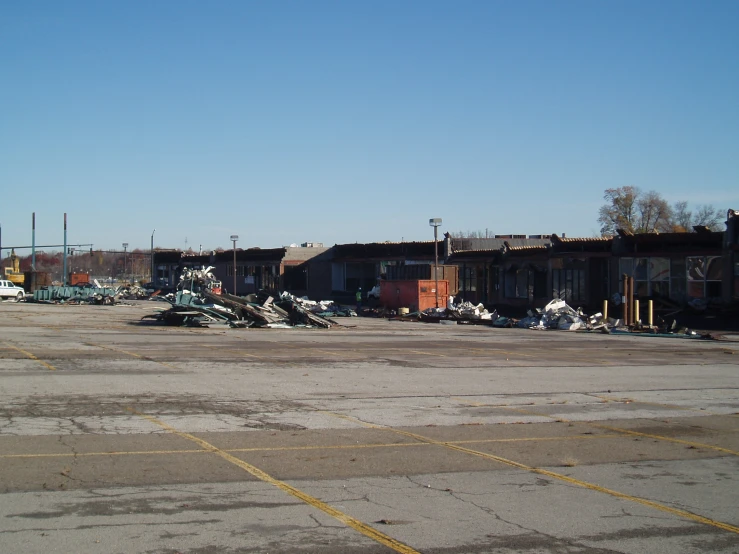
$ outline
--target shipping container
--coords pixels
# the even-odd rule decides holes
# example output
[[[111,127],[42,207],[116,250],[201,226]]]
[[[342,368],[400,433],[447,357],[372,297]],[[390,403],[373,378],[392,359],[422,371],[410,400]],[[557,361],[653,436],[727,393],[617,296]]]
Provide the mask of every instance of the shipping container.
[[[397,265],[399,266],[388,265],[385,269],[387,280],[434,280],[434,264],[410,264],[408,265]],[[459,268],[455,265],[445,265],[439,264],[436,278],[440,280],[446,280],[449,284],[449,295],[456,295],[459,291]]]
[[[385,307],[396,310],[402,307],[406,307],[413,311],[423,311],[437,306],[437,300],[436,281],[432,280],[383,280],[380,284],[380,303]],[[446,308],[449,296],[448,291],[449,283],[445,280],[438,280],[438,307]]]
[[[70,273],[69,280],[69,284],[72,286],[78,285],[89,284],[90,283],[89,274],[85,273]]]

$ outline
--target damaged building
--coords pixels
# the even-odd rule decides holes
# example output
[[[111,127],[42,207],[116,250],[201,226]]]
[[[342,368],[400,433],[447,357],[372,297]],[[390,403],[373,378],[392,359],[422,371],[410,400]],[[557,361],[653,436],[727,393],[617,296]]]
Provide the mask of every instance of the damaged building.
[[[265,249],[260,248],[236,249],[235,258],[233,250],[213,252],[203,255],[190,254],[180,251],[156,250],[154,254],[154,264],[158,283],[174,288],[178,282],[184,270],[188,269],[213,266],[213,271],[223,283],[224,291],[241,296],[264,290],[288,291],[296,295],[322,298],[330,295],[330,284],[331,266],[327,258],[331,249],[315,243],[307,243],[303,246],[293,246]]]
[[[174,286],[185,268],[212,266],[226,291],[241,296],[262,290],[285,291],[297,296],[351,303],[360,287],[365,295],[383,280],[444,280],[449,282],[449,294],[462,301],[515,310],[545,307],[552,300],[563,300],[569,305],[595,309],[623,292],[622,275],[633,277],[636,297],[661,301],[665,305],[702,307],[719,303],[726,305],[739,301],[739,213],[729,209],[725,232],[715,232],[699,226],[691,233],[635,234],[620,232],[614,237],[569,238],[564,235],[497,235],[491,238],[456,238],[447,234],[443,241],[355,243],[325,247],[311,242],[299,247],[237,249],[235,267],[233,249],[192,256],[178,251],[155,251],[157,278]],[[438,272],[434,273],[435,253],[440,261]]]

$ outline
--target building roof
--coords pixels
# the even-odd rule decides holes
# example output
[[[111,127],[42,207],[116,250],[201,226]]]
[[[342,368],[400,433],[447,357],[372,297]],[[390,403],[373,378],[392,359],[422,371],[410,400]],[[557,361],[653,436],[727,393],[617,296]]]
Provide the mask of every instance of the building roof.
[[[589,252],[610,252],[612,249],[613,237],[611,236],[570,238],[560,237],[553,233],[552,238],[553,252],[558,253]]]
[[[494,261],[499,259],[502,254],[498,248],[497,250],[466,250],[454,251],[450,256],[448,261],[453,263],[456,262],[470,260],[487,260]]]
[[[245,250],[241,249],[236,249],[236,258],[237,262],[265,262],[280,263],[286,255],[286,248],[274,248],[268,249],[254,248],[250,248]],[[233,262],[234,256],[234,250],[232,249],[216,253],[215,258],[216,262]]]
[[[334,259],[379,259],[410,258],[433,259],[435,254],[435,241],[425,241],[421,242],[396,242],[343,244],[334,246]],[[444,253],[444,248],[443,241],[438,241],[437,246],[438,256],[443,257]]]
[[[451,238],[451,246],[452,252],[485,251],[493,251],[502,249],[506,242],[512,246],[543,245],[552,244],[549,235],[496,235],[495,237],[487,238]]]

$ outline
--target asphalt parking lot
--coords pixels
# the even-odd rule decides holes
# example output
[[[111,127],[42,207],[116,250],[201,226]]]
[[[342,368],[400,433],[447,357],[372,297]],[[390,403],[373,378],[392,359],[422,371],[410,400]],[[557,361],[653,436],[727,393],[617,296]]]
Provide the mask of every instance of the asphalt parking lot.
[[[585,553],[658,553],[739,552],[739,342],[729,342],[412,323],[360,318],[340,319],[345,326],[329,329],[194,329],[142,324],[139,319],[165,305],[139,301],[130,306],[76,306],[0,303],[0,542],[3,552],[152,553]]]

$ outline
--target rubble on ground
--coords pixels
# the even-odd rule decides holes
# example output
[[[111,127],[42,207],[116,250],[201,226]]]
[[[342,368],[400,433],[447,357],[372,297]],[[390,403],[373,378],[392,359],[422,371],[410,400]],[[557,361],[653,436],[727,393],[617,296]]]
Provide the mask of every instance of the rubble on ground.
[[[490,312],[481,304],[476,305],[465,301],[455,304],[451,299],[446,308],[430,308],[419,314],[420,320],[429,321],[437,320],[441,321],[446,320],[455,320],[459,322],[471,322],[490,323],[499,316],[496,311]]]
[[[122,287],[102,287],[97,284],[88,284],[81,286],[77,285],[73,286],[50,286],[34,291],[31,299],[29,296],[28,301],[43,303],[91,304],[103,305],[110,305],[118,303],[127,296],[127,290]]]
[[[312,313],[324,317],[357,317],[356,311],[346,306],[342,306],[331,300],[315,301],[308,299],[308,297],[297,297],[287,292],[283,292],[280,296],[280,300],[293,302],[301,306]]]
[[[263,293],[241,297],[221,292],[221,281],[217,281],[211,272],[212,268],[205,268],[200,270],[186,270],[181,277],[177,292],[162,298],[171,304],[170,308],[155,314],[145,316],[141,319],[152,319],[170,325],[181,326],[206,327],[212,324],[228,325],[232,327],[264,327],[268,328],[309,327],[329,328],[337,323],[312,311],[326,307],[319,303],[311,303],[306,299],[299,299],[287,293],[281,294],[276,302],[273,296]]]
[[[498,328],[508,328],[515,327],[536,330],[596,331],[603,333],[645,333],[653,335],[672,336],[701,337],[698,333],[684,327],[679,327],[674,320],[665,321],[657,317],[658,325],[644,325],[640,320],[636,325],[626,326],[622,319],[605,318],[602,313],[585,314],[581,308],[574,309],[561,299],[554,299],[541,309],[529,310],[526,316],[520,319],[498,315],[496,310],[489,312],[483,305],[466,302],[454,303],[451,298],[447,308],[430,308],[422,312],[414,312],[397,318],[404,320],[417,320],[426,322],[469,323],[485,324]]]
[[[542,330],[547,329],[555,329],[573,331],[581,329],[587,329],[590,322],[586,323],[583,318],[586,318],[580,309],[575,310],[568,305],[564,300],[554,299],[543,309],[538,309],[534,311],[529,310],[528,316],[518,321],[516,327]],[[600,320],[595,318],[594,324],[599,324]]]

